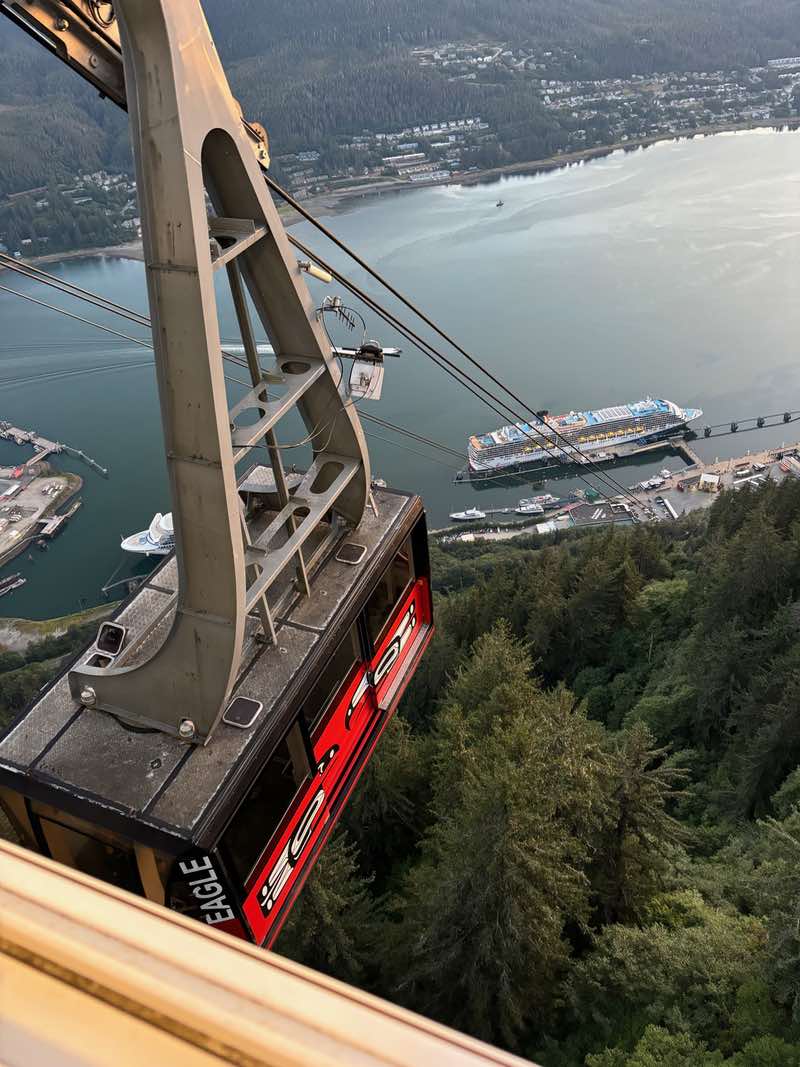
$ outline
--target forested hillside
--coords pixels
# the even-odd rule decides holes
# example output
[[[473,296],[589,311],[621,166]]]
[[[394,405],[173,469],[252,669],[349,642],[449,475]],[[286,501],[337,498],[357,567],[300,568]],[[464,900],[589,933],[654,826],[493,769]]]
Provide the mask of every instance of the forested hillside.
[[[709,513],[669,525],[566,536],[554,545],[433,548],[438,632],[421,670],[334,837],[278,942],[277,950],[552,1067],[800,1067],[800,484],[789,479],[781,485],[723,494]]]
[[[14,25],[0,16],[0,197],[12,192],[71,179],[75,174],[105,168],[124,170],[130,166],[130,151],[126,116],[95,93],[44,49],[31,41]]]
[[[277,951],[553,1067],[800,1067],[800,481],[724,493],[709,511],[677,522],[492,545],[432,546],[437,632],[417,676],[278,941]],[[0,724],[8,722],[86,636],[86,628],[0,656]]]
[[[451,82],[439,72],[418,67],[409,54],[412,46],[455,40],[515,41],[543,48],[564,47],[576,55],[573,75],[586,77],[757,64],[771,57],[800,53],[800,27],[794,0],[732,0],[696,3],[683,0],[519,0],[347,0],[324,4],[322,0],[204,0],[204,6],[232,83],[249,116],[262,120],[270,131],[275,155],[311,147],[330,150],[335,136],[367,129],[375,131],[480,113],[500,132],[507,126],[503,140],[513,158],[546,156],[558,138],[553,119],[545,120],[532,89],[510,89],[507,84]],[[0,196],[100,167],[123,169],[130,164],[124,118],[13,26],[0,19]]]

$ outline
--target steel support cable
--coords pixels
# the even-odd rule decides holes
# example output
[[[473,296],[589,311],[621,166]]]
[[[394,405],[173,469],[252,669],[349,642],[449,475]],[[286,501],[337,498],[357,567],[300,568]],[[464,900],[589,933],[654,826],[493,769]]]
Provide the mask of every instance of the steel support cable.
[[[143,315],[64,280],[31,264],[16,260],[0,251],[0,265],[31,279],[60,290],[68,295],[72,295],[145,327],[150,328],[150,320]]]
[[[12,386],[28,384],[39,381],[51,381],[93,373],[99,373],[129,369],[135,369],[155,366],[152,360],[133,362],[107,363],[97,366],[60,370],[38,374],[19,377],[4,378],[0,379],[0,386]]]
[[[42,301],[13,289],[0,285],[0,291],[6,292],[75,320],[134,342],[153,351],[153,343],[117,332],[94,321],[77,315],[55,305]],[[13,385],[27,384],[33,381],[44,379],[52,380],[107,369],[121,369],[137,365],[124,363],[97,368],[77,368],[15,379],[1,379],[0,384]],[[299,441],[276,447],[280,450],[293,449],[312,442],[333,424],[325,448],[331,439],[336,421],[344,409],[343,407],[327,422]],[[253,385],[225,374],[225,379],[251,390]],[[139,364],[137,366],[153,365],[151,360],[146,364]],[[353,401],[344,407],[356,405],[357,401]]]
[[[90,291],[64,281],[56,276],[29,264],[16,261],[0,252],[0,265],[9,269],[32,281],[37,281],[69,296],[83,300],[101,309],[129,320],[150,330],[152,326],[151,321],[148,317]],[[222,349],[223,357],[240,366],[247,367],[246,360]],[[129,339],[127,335],[121,334],[118,336]],[[142,343],[141,338],[136,343]]]
[[[111,312],[131,320],[151,330],[151,319],[146,315],[135,311],[89,290],[79,286],[24,260],[16,260],[4,253],[0,253],[0,265],[23,274],[31,278],[60,289],[77,298],[84,299]],[[240,340],[233,338],[222,338],[222,342],[243,346]]]
[[[502,419],[511,417],[513,421],[520,417],[507,404],[428,342],[413,331],[320,256],[290,235],[288,240],[302,253],[315,261],[350,292],[365,303],[369,308],[414,345],[464,388]],[[601,470],[594,469],[595,465],[576,449],[567,443],[580,458],[580,465],[593,467],[592,474],[605,489],[625,496],[638,506],[639,502],[629,490]],[[561,455],[570,461],[570,453],[562,446],[547,446],[542,443],[541,447],[552,455]],[[579,478],[595,492],[597,488],[582,474],[577,474]],[[504,411],[488,400],[487,396],[503,407]],[[531,435],[526,433],[527,438],[536,441]]]
[[[149,329],[151,325],[149,318],[121,305],[108,301],[94,293],[68,283],[63,283],[55,276],[34,267],[30,267],[31,274],[26,271],[27,263],[22,270],[20,264],[12,260],[9,266],[31,280],[39,281],[65,292],[70,295],[115,313]],[[387,423],[387,428],[406,435],[441,451],[450,452],[459,459],[463,458],[462,454],[440,443],[423,438],[403,428]],[[72,317],[76,318],[72,313],[19,292],[0,286],[4,290]],[[327,423],[322,427],[301,441],[279,447],[286,449],[298,447],[313,440],[331,424]],[[116,334],[121,338],[132,341],[144,347],[152,349],[152,343],[147,341],[124,334]],[[83,317],[77,317],[81,322],[109,332],[109,328]],[[228,380],[247,388],[252,388],[248,383],[226,375]],[[19,379],[4,379],[7,384],[21,384]],[[9,259],[0,252],[0,261]],[[238,362],[229,352],[223,354]],[[380,422],[376,416],[365,415],[366,418],[372,418]],[[35,380],[35,377],[22,380],[24,381]]]
[[[57,306],[5,286],[0,285],[0,290],[32,303],[63,315],[71,319],[147,348],[153,350],[152,343],[133,336],[121,333],[95,321],[75,314]],[[39,378],[55,378],[67,376],[68,372],[61,371],[20,379],[3,379],[0,384],[23,384]],[[250,389],[251,385],[238,379],[225,375],[225,379]],[[74,373],[88,373],[93,370],[102,368],[76,368]],[[115,369],[120,369],[125,366],[134,366],[130,364],[120,364]],[[239,365],[239,361],[233,360]]]
[[[269,188],[279,196],[387,290],[496,385],[532,416],[538,418],[534,410],[469,353],[454,339],[444,331],[420,309],[326,227],[307,211],[285,190],[266,173],[265,180]],[[561,434],[552,427],[547,426],[547,432],[558,438],[566,448],[570,448],[581,457],[581,462],[586,465],[586,457]],[[603,479],[606,485],[615,485],[621,494],[631,497],[628,490],[609,475]],[[541,448],[542,444],[525,431],[521,431]],[[289,239],[297,248],[299,243],[289,235]],[[514,414],[513,419],[521,421],[518,415]]]
[[[152,349],[152,344],[139,338],[119,332],[101,324],[70,312],[64,309],[13,289],[0,285],[0,290],[11,294],[50,310],[56,311],[83,324],[89,325],[118,337],[142,346]]]
[[[386,321],[419,347],[436,363],[437,356],[455,372],[466,377],[504,407],[513,419],[517,417],[513,410],[464,371],[459,368],[379,305],[374,300],[300,243],[290,238],[295,245],[305,254],[316,259],[346,287],[361,299]],[[86,301],[149,328],[150,320],[140,314],[70,283],[64,283],[55,276],[30,265],[11,260],[7,265],[30,280],[40,281],[72,296]],[[109,328],[17,291],[0,286],[1,289],[109,333],[121,338],[152,349],[152,344],[141,339],[114,331]],[[301,440],[287,445],[278,446],[283,450],[296,448],[312,441],[328,428],[329,422]],[[423,442],[440,450],[447,451],[461,459],[463,455],[439,443]],[[456,378],[457,382],[466,388],[482,402],[487,403],[485,397]],[[619,485],[597,473],[593,475],[606,485],[606,489]],[[238,359],[231,354],[223,352],[224,357],[239,365],[245,365],[243,360]],[[228,380],[247,388],[247,383],[226,375]],[[488,405],[501,418],[509,417],[492,405]],[[413,437],[412,433],[401,428],[390,426],[396,431]],[[578,475],[586,484],[595,489],[585,477]],[[5,261],[9,259],[0,252],[0,260]],[[454,377],[453,373],[440,363],[439,365]]]
[[[447,453],[460,460],[464,458],[462,453],[455,449],[429,438],[392,423],[379,417],[360,410],[361,417],[382,427],[401,434],[413,440],[442,452]]]
[[[0,252],[0,261],[13,270],[32,280],[40,281],[78,299],[82,299],[109,312],[118,314],[147,328],[152,327],[149,318],[117,303],[106,299],[88,290],[65,281],[50,273],[30,264],[19,262]],[[388,322],[387,313],[367,294],[362,292],[339,273],[329,268],[336,278]],[[435,361],[432,353],[436,351],[426,342],[404,326],[395,316],[391,315],[392,325],[419,346],[422,345],[431,350],[424,353]],[[473,378],[442,354],[438,353],[439,357],[454,371],[466,377],[481,389],[486,389]],[[508,417],[517,418],[517,414],[500,399],[485,390],[493,399],[502,404],[508,414],[493,407],[491,408],[502,420]],[[619,488],[619,484],[604,474],[594,474],[607,489]],[[312,252],[295,239],[289,238],[304,254],[317,259]],[[240,366],[246,366],[245,361],[223,351],[223,356]],[[313,440],[316,434],[312,434],[304,441],[283,447],[289,448],[297,447],[309,440]],[[473,389],[468,390],[485,404],[485,399]],[[228,379],[243,386],[246,384],[233,377]],[[552,451],[552,448],[545,447],[545,451]],[[457,453],[460,460],[462,458],[461,453]],[[585,478],[586,485],[591,485]],[[127,339],[127,335],[119,335]],[[437,443],[436,448],[442,447]],[[144,343],[139,339],[137,343]],[[560,449],[563,455],[565,450]]]
[[[382,436],[371,431],[364,430],[365,435],[372,440],[378,440],[384,442],[425,459],[439,464],[445,467],[453,473],[456,473],[455,469],[448,463],[433,456],[428,455],[420,451],[402,443]]]
[[[501,418],[515,420],[520,417],[508,404],[489,390],[466,371],[459,367],[403,323],[392,314],[323,259],[296,239],[290,236],[289,240],[299,251],[315,260],[341,284],[414,345],[443,370]],[[625,496],[638,505],[638,501],[625,487],[587,460],[585,455],[567,442],[566,443],[580,459],[581,465],[593,467],[592,474],[605,489]],[[539,442],[524,430],[526,436],[552,455],[561,455],[570,460],[570,455],[563,446],[553,445],[549,446]],[[585,476],[576,475],[594,491],[598,488],[589,482]],[[505,412],[486,400],[486,396],[503,406]],[[455,375],[461,376],[476,387],[479,392]]]

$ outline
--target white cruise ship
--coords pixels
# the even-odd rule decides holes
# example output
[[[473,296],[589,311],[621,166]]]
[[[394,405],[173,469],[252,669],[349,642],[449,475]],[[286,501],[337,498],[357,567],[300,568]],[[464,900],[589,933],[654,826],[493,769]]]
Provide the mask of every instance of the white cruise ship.
[[[128,552],[150,555],[167,555],[174,549],[174,540],[173,519],[171,513],[156,513],[148,529],[131,535],[123,539],[121,543],[121,548]]]
[[[673,434],[703,414],[700,408],[682,408],[670,400],[647,398],[636,402],[584,412],[573,411],[559,416],[544,415],[530,423],[518,423],[487,433],[470,437],[468,444],[469,469],[474,473],[543,462],[568,465],[578,460],[575,451],[588,454],[633,442],[643,443]]]

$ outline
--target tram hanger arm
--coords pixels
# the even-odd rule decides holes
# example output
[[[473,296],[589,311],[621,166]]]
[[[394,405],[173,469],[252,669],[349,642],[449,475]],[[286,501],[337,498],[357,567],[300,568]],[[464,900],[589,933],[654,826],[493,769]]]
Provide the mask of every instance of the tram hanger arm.
[[[118,25],[112,3],[101,0],[0,0],[0,13],[6,16],[96,88],[102,97],[106,97],[127,112],[126,89]],[[269,149],[267,131],[258,123],[250,123],[242,117],[242,123],[252,144],[258,162],[265,171],[269,166]]]

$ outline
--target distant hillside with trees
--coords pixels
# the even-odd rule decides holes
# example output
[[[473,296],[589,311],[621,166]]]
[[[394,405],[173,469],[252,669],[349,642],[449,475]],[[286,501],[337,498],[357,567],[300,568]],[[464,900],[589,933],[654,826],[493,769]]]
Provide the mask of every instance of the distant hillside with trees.
[[[249,116],[262,120],[270,131],[275,155],[313,146],[329,149],[334,136],[366,129],[385,130],[421,121],[462,117],[479,112],[498,128],[514,126],[508,137],[515,159],[545,156],[559,140],[555,120],[542,114],[534,91],[508,90],[508,86],[451,82],[439,73],[419,68],[408,55],[411,47],[455,40],[526,41],[533,46],[573,48],[578,58],[575,74],[590,77],[641,72],[757,65],[774,56],[800,53],[800,26],[794,0],[733,0],[699,3],[680,0],[448,0],[349,0],[332,3],[319,0],[205,0],[204,6],[234,88]],[[131,165],[124,117],[4,18],[0,21],[0,196],[97,169],[125,170]]]

